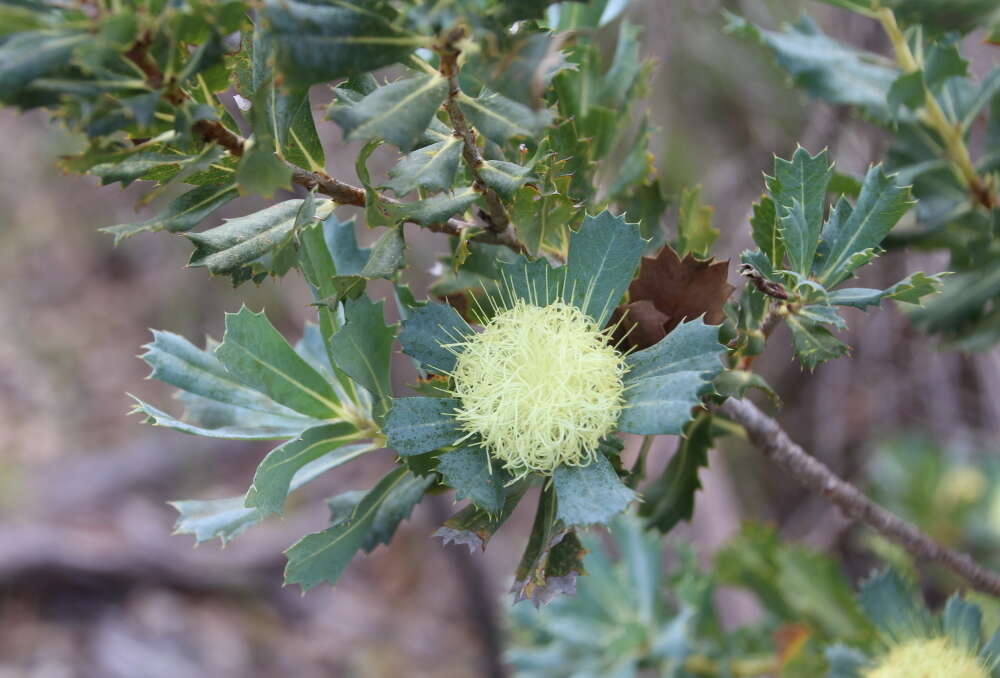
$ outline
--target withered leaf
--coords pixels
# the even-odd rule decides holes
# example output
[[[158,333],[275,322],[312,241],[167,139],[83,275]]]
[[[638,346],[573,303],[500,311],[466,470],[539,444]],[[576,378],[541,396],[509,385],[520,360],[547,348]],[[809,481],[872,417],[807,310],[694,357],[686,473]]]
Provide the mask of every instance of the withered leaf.
[[[682,321],[703,316],[706,324],[721,324],[724,319],[723,305],[735,288],[727,282],[729,261],[700,260],[689,254],[681,259],[671,247],[665,245],[655,257],[642,257],[639,274],[629,287],[629,303],[617,307],[612,317],[612,324],[622,320],[613,334],[622,349],[642,349],[653,345],[676,327]]]

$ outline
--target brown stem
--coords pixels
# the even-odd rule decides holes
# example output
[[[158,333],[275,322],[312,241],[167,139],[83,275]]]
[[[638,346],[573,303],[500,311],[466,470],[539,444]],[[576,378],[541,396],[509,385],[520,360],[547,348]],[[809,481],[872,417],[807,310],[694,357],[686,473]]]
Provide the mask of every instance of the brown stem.
[[[899,544],[919,560],[936,562],[964,578],[977,590],[1000,597],[1000,574],[980,566],[967,554],[952,550],[940,545],[914,525],[893,514],[875,503],[854,486],[840,478],[824,464],[808,454],[788,436],[776,421],[762,412],[750,401],[730,398],[717,409],[744,427],[752,444],[805,487],[822,495],[838,507],[849,519],[866,524],[888,539]]]
[[[457,102],[460,93],[458,57],[462,53],[456,44],[465,37],[465,28],[460,26],[449,33],[437,48],[440,59],[439,71],[449,82],[449,92],[444,106],[449,116],[455,136],[461,138],[463,143],[463,159],[472,176],[474,189],[482,195],[487,208],[483,215],[490,231],[505,232],[510,224],[509,216],[498,194],[482,180],[480,169],[485,163],[476,142],[476,132],[469,124]]]

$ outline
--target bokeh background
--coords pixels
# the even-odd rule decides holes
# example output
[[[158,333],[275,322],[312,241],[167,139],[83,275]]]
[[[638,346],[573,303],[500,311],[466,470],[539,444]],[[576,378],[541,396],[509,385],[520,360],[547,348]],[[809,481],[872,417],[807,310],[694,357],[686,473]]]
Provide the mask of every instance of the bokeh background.
[[[325,496],[370,486],[392,463],[392,452],[377,452],[308,486],[282,519],[272,519],[223,548],[170,534],[175,515],[166,500],[231,496],[243,492],[267,446],[255,443],[213,442],[147,426],[130,416],[128,392],[161,404],[171,396],[160,383],[144,380],[149,369],[136,357],[156,327],[194,338],[222,335],[224,311],[265,307],[271,320],[293,340],[311,314],[308,292],[298,275],[234,290],[202,269],[184,270],[190,247],[182,237],[145,233],[116,247],[97,228],[147,216],[133,207],[143,188],[98,187],[97,179],[62,175],[54,163],[79,143],[40,114],[20,115],[3,109],[0,119],[0,678],[311,677],[502,676],[502,612],[507,588],[530,528],[529,501],[481,554],[442,544],[429,536],[453,510],[450,498],[433,497],[419,506],[389,547],[355,561],[335,589],[320,587],[305,595],[281,587],[282,549],[326,523]],[[968,355],[940,351],[934,339],[916,333],[897,309],[869,314],[848,311],[854,355],[805,373],[789,359],[788,337],[780,328],[757,366],[784,399],[779,419],[805,448],[947,542],[971,549],[996,564],[1000,506],[993,464],[1000,442],[1000,351]],[[719,256],[733,257],[750,244],[747,216],[775,153],[788,157],[798,142],[813,152],[827,146],[843,170],[859,173],[886,149],[882,132],[843,111],[809,101],[788,87],[762,50],[722,32],[724,7],[772,27],[799,14],[804,4],[794,1],[634,0],[626,17],[644,27],[644,53],[657,62],[647,105],[659,131],[654,145],[658,167],[671,193],[700,183],[720,229]],[[848,526],[824,501],[807,495],[737,440],[713,453],[693,521],[675,534],[694,543],[705,562],[748,518],[770,521],[788,537],[843,556],[844,568],[855,577],[894,551]],[[811,2],[807,9],[832,35],[888,53],[875,23]],[[412,286],[425,291],[441,237],[407,226]],[[893,253],[882,260],[868,282],[892,282],[914,268],[935,272],[947,267],[941,255]],[[319,122],[331,175],[354,181],[352,146],[343,143],[335,123]],[[757,613],[749,597],[723,590],[717,603],[730,626],[752,621]],[[1000,52],[972,34],[964,48],[978,74],[1000,62]],[[653,449],[654,472],[666,464],[676,441],[664,436]],[[397,389],[407,380],[406,361],[399,361]],[[246,213],[252,207],[246,199],[227,215]],[[314,91],[318,120],[326,95]],[[729,282],[740,284],[733,264]]]

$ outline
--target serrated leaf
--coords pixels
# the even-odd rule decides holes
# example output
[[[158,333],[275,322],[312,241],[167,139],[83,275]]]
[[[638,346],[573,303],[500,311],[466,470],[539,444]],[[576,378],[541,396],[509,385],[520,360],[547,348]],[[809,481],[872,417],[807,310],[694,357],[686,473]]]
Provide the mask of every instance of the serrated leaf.
[[[701,487],[698,475],[701,469],[708,466],[708,452],[714,444],[711,415],[702,413],[686,426],[676,452],[659,478],[642,489],[644,500],[640,507],[640,515],[664,534],[668,533],[682,520],[689,521],[693,513],[695,494]]]
[[[292,170],[270,150],[260,146],[254,145],[247,150],[240,160],[236,174],[236,179],[241,191],[262,196],[266,198],[272,197],[277,190],[287,190],[291,188]]]
[[[545,109],[535,110],[494,92],[484,91],[479,97],[472,98],[464,94],[459,94],[459,104],[463,112],[479,132],[489,139],[499,144],[504,144],[508,139],[517,137],[532,138],[537,136],[550,122],[552,118],[551,113]]]
[[[369,532],[361,547],[366,553],[370,553],[380,544],[388,544],[402,521],[408,518],[416,504],[421,500],[425,492],[435,481],[434,475],[418,476],[410,474],[389,493],[377,510]],[[366,495],[365,491],[349,491],[336,496],[328,501],[332,524],[340,523],[348,520]]]
[[[456,490],[456,499],[468,499],[486,511],[498,514],[504,506],[505,486],[511,477],[498,465],[491,467],[487,451],[479,445],[463,445],[438,457],[437,469],[442,475],[446,484]]]
[[[849,212],[846,219],[831,217],[823,230],[822,260],[818,264],[816,277],[819,282],[829,288],[849,277],[852,271],[850,260],[852,256],[870,248],[876,248],[902,216],[914,203],[909,188],[897,185],[894,177],[885,175],[880,166],[873,166],[866,174],[859,197],[853,210]],[[843,208],[838,204],[837,213]]]
[[[479,173],[484,183],[505,199],[511,199],[516,191],[529,179],[531,168],[500,160],[487,160],[479,169]]]
[[[305,428],[316,423],[316,419],[289,417],[263,414],[256,410],[249,410],[227,405],[222,413],[217,406],[213,408],[213,417],[208,421],[187,421],[191,416],[179,419],[133,396],[136,404],[131,413],[140,413],[146,415],[146,423],[173,429],[181,432],[204,437],[237,440],[277,440],[286,439],[297,435]],[[199,420],[204,417],[192,417]]]
[[[722,369],[720,355],[725,348],[718,343],[718,327],[705,325],[700,318],[679,325],[661,341],[652,347],[630,354],[626,359],[629,370],[624,379],[625,391],[625,407],[619,419],[618,429],[625,432],[643,434],[679,434],[691,416],[692,409],[699,405],[701,395],[710,388],[709,383]]]
[[[874,575],[862,582],[858,595],[859,604],[864,610],[868,618],[889,640],[900,643],[913,638],[925,638],[934,633],[935,625],[929,613],[917,600],[913,587],[902,579],[895,571],[888,569]]]
[[[823,362],[843,356],[849,352],[849,348],[841,342],[828,330],[815,322],[802,319],[795,315],[788,315],[785,320],[792,332],[795,354],[804,367],[811,370]]]
[[[883,290],[867,288],[847,288],[835,290],[830,293],[830,303],[834,305],[849,306],[862,309],[880,304],[883,299],[889,299],[910,304],[920,304],[925,296],[938,293],[941,289],[943,282],[943,274],[927,275],[922,272],[917,272]]]
[[[335,418],[340,410],[337,396],[330,383],[300,356],[296,352],[266,318],[263,312],[255,313],[244,307],[237,313],[226,314],[226,329],[223,341],[214,353],[230,373],[245,385],[266,394],[274,400],[296,411],[320,419]]]
[[[574,202],[561,191],[557,182],[542,189],[530,185],[521,187],[514,195],[510,210],[511,218],[530,254],[536,257],[544,245],[563,250],[566,233],[574,220],[578,210]],[[569,177],[565,177],[561,183],[568,186]]]
[[[388,408],[391,395],[389,368],[396,325],[389,326],[384,323],[383,302],[373,302],[364,296],[344,302],[344,326],[329,339],[331,356],[338,368],[371,393],[379,404],[375,414],[381,417]]]
[[[437,303],[429,303],[424,306],[412,309],[402,325],[403,329],[399,337],[402,351],[418,361],[422,369],[436,372],[440,374],[448,374],[454,369],[457,358],[453,350],[443,347],[464,341],[473,331],[469,325],[451,306]]]
[[[304,86],[371,71],[403,59],[425,40],[400,28],[396,21],[397,13],[388,2],[322,4],[304,0],[267,0],[260,13],[266,28],[266,38],[273,43],[282,77],[287,84]]]
[[[847,328],[847,323],[832,305],[818,304],[811,304],[801,307],[796,314],[809,321],[815,323],[829,324],[837,329],[842,330]]]
[[[441,538],[443,543],[465,544],[473,553],[477,550],[484,551],[487,543],[514,510],[527,489],[527,483],[519,483],[508,489],[502,510],[498,513],[491,513],[474,504],[470,504],[446,521],[433,535]]]
[[[333,586],[350,561],[366,542],[378,511],[393,490],[405,480],[409,470],[400,467],[387,474],[361,501],[349,519],[320,532],[308,535],[289,548],[285,553],[288,561],[285,570],[285,584],[297,583],[305,591],[325,581]]]
[[[681,196],[678,220],[678,234],[676,242],[677,253],[682,257],[690,253],[702,257],[706,257],[719,234],[719,230],[712,227],[711,223],[714,207],[700,204],[700,196],[701,186],[691,189],[683,189]]]
[[[434,115],[448,95],[448,80],[438,74],[420,75],[391,83],[377,89],[351,106],[334,106],[328,115],[343,128],[345,138],[364,140],[381,138],[408,152],[418,144]]]
[[[0,95],[6,103],[19,105],[18,96],[36,79],[57,71],[68,65],[75,48],[91,39],[90,34],[81,31],[57,30],[32,31],[16,34],[0,44]]]
[[[127,223],[106,227],[99,230],[113,235],[115,244],[126,238],[141,232],[151,232],[166,230],[173,233],[189,231],[194,228],[218,208],[238,197],[239,193],[234,185],[210,185],[196,188],[187,192],[171,201],[162,212],[152,219],[143,222]]]
[[[420,148],[404,156],[388,173],[389,179],[384,185],[395,192],[398,197],[420,188],[436,192],[450,189],[454,181],[461,155],[462,141],[458,136],[448,135],[445,139]]]
[[[245,498],[245,505],[249,508],[259,508],[264,515],[272,513],[282,514],[292,478],[306,464],[339,449],[343,464],[364,453],[353,446],[344,447],[344,443],[357,439],[357,430],[353,425],[345,422],[337,422],[307,429],[297,438],[274,449],[265,457],[256,470],[252,484]]]
[[[586,215],[581,226],[570,238],[569,252],[565,269],[564,298],[595,319],[599,327],[603,327],[628,287],[638,265],[646,244],[641,235],[637,224],[630,224],[621,216],[615,216],[606,210],[594,216]]]
[[[425,226],[445,221],[457,213],[463,211],[479,198],[479,193],[471,186],[456,187],[453,192],[439,194],[427,199],[408,203],[399,208],[399,216],[415,223]]]
[[[453,414],[460,405],[460,400],[452,398],[418,397],[394,399],[383,429],[386,436],[388,446],[403,456],[411,456],[426,453],[443,446],[454,444],[463,434],[459,428]]]
[[[614,516],[624,510],[635,497],[635,493],[622,482],[606,457],[599,453],[592,462],[585,466],[573,466],[561,465],[553,472],[553,483],[557,497],[557,506],[556,517],[568,526],[599,524],[605,524]]]
[[[778,227],[777,213],[774,201],[769,196],[762,196],[759,202],[753,204],[753,214],[750,221],[753,239],[761,251],[765,253],[774,268],[781,268],[785,251]]]

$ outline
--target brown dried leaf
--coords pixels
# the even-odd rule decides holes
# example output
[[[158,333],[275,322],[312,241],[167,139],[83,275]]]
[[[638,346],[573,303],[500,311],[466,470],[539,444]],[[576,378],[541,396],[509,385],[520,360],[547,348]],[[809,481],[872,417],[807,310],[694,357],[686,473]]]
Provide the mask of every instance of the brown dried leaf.
[[[639,274],[629,287],[629,303],[618,307],[612,317],[613,323],[625,317],[614,334],[615,340],[622,340],[621,347],[639,349],[653,345],[683,321],[703,316],[707,324],[721,324],[724,319],[723,305],[735,288],[727,282],[728,261],[699,260],[689,254],[682,259],[668,246],[664,246],[655,258],[642,257]]]

